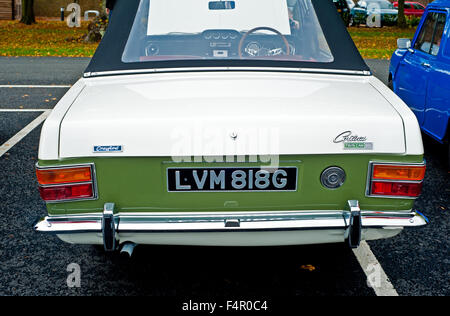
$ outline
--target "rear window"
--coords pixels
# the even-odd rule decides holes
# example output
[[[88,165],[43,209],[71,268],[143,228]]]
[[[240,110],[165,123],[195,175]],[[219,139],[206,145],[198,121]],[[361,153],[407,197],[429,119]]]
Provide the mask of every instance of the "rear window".
[[[122,62],[129,63],[174,60],[221,60],[232,59],[249,60],[254,59],[284,61],[333,62],[333,57],[317,18],[311,0],[244,0],[222,1],[200,0],[141,0],[122,58]]]

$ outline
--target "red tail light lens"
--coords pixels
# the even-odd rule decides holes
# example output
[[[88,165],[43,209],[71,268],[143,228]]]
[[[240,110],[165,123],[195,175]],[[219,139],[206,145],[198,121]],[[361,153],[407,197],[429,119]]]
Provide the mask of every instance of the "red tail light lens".
[[[94,180],[94,167],[93,163],[88,165],[82,165],[44,168],[38,167],[36,171],[39,187],[40,194],[43,200],[47,202],[55,202],[71,200],[92,199],[96,197],[96,193]]]
[[[414,198],[420,195],[425,174],[426,167],[425,163],[421,164],[406,164],[384,163],[371,163],[368,186],[368,196],[389,197],[397,197]]]
[[[392,182],[378,182],[374,181],[372,184],[372,195],[400,196],[411,197],[417,197],[420,195],[422,187],[422,182],[418,183],[414,183]]]
[[[68,200],[89,198],[93,198],[93,185],[90,183],[86,184],[70,185],[59,186],[41,187],[39,189],[41,197],[45,201],[55,201]]]

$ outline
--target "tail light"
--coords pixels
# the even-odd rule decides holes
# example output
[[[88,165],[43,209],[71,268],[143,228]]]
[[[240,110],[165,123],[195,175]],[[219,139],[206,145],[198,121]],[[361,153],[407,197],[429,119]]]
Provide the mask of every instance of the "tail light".
[[[36,172],[39,185],[40,194],[43,200],[47,202],[55,202],[75,200],[94,199],[96,198],[96,194],[94,166],[92,163],[88,165],[82,165],[58,167],[37,167]]]
[[[383,197],[415,198],[419,196],[421,192],[423,181],[425,175],[426,167],[425,163],[419,164],[406,164],[384,163],[371,163],[369,170],[369,178],[367,190],[368,192],[368,196]]]

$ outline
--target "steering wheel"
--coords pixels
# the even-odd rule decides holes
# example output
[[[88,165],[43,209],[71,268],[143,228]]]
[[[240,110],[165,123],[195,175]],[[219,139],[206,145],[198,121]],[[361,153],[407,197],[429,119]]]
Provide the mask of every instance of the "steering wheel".
[[[257,27],[250,30],[244,34],[239,43],[238,52],[239,52],[239,56],[242,60],[243,56],[242,51],[243,45],[245,41],[248,36],[249,35],[257,31],[264,30],[270,31],[276,34],[281,37],[286,47],[286,54],[284,55],[290,55],[290,47],[289,43],[284,35],[277,30],[273,28],[269,27],[263,27],[265,26],[261,27]]]

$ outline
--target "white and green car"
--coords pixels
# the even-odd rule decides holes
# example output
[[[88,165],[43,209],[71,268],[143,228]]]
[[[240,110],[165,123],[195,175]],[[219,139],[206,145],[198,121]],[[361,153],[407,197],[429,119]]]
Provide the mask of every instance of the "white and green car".
[[[108,30],[84,75],[60,101],[43,126],[37,168],[40,194],[47,204],[48,216],[36,224],[36,231],[55,234],[68,243],[102,245],[110,251],[141,244],[235,246],[293,245],[346,242],[356,248],[361,241],[392,237],[405,227],[426,225],[427,219],[414,209],[414,199],[419,196],[425,172],[421,134],[415,116],[404,103],[370,72],[350,38],[331,0],[237,0],[231,1],[191,0],[128,0],[116,2]]]

